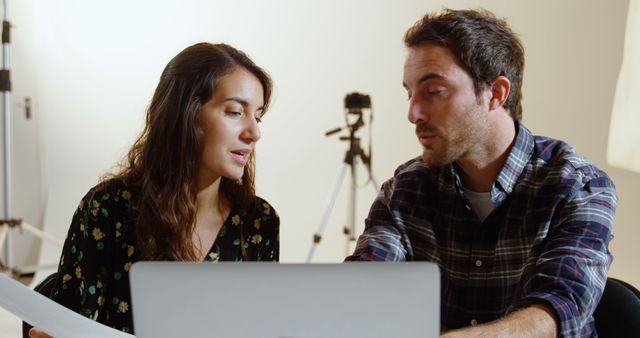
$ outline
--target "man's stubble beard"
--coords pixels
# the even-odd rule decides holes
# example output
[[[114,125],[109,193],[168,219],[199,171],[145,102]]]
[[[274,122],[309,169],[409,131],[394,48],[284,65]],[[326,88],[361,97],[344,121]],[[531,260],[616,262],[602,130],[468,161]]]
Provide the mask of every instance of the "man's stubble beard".
[[[456,128],[450,129],[449,134],[437,133],[441,140],[441,144],[439,151],[432,146],[423,146],[423,161],[432,167],[441,167],[452,163],[463,157],[468,155],[479,145],[485,144],[489,134],[487,128],[486,113],[481,110],[481,104],[470,106],[467,114],[463,114],[468,118],[459,117],[453,122],[458,125]],[[418,127],[416,129],[435,129],[428,126]]]

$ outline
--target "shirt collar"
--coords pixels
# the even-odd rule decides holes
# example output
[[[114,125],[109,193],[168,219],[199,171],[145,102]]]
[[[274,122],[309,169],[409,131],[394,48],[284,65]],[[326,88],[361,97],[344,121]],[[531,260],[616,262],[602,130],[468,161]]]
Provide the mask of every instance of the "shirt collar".
[[[534,147],[534,139],[532,134],[520,121],[515,121],[516,133],[516,137],[508,157],[495,182],[492,189],[492,198],[497,204],[509,194],[512,192],[518,179],[532,155]],[[457,173],[455,163],[451,163],[443,168],[439,176],[438,185],[440,191],[451,190],[459,192],[462,185],[461,180]],[[454,182],[454,187],[447,183],[452,181]]]
[[[534,147],[534,139],[532,134],[523,124],[516,120],[515,124],[517,134],[509,155],[505,163],[496,180],[496,184],[507,194],[511,193],[518,179],[532,155]]]

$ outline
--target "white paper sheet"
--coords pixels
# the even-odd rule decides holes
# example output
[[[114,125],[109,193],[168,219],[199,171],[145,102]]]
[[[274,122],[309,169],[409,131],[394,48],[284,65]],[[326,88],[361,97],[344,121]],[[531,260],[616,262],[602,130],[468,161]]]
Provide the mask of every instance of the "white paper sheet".
[[[46,332],[56,338],[106,338],[110,337],[121,338],[131,338],[135,336],[108,327],[76,313],[16,281],[5,274],[0,272],[0,306],[34,326]]]

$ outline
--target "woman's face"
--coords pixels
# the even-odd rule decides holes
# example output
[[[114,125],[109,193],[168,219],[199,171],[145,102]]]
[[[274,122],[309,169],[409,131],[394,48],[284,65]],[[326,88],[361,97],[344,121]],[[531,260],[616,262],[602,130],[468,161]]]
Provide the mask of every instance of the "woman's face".
[[[210,184],[220,177],[224,177],[235,180],[243,176],[244,167],[248,161],[249,157],[261,135],[258,124],[263,113],[263,88],[257,77],[243,68],[237,68],[219,79],[217,87],[210,100],[204,104],[201,113],[201,121],[204,134],[203,139],[204,143],[201,166],[198,175],[198,186],[203,187]]]

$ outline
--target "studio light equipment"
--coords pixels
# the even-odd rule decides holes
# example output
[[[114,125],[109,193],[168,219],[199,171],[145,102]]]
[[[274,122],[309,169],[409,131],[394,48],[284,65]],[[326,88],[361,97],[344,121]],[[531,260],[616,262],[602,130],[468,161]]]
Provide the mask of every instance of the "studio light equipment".
[[[57,245],[62,246],[63,242],[56,238],[23,221],[23,219],[12,217],[11,194],[12,189],[11,164],[11,102],[10,97],[11,87],[9,49],[11,24],[7,18],[7,0],[3,0],[3,6],[4,14],[2,24],[2,68],[0,71],[0,91],[2,92],[3,104],[3,160],[4,216],[0,221],[0,253],[4,253],[4,260],[0,260],[0,271],[6,271],[16,277],[34,272],[42,267],[35,266],[31,267],[18,267],[15,263],[13,257],[12,228],[18,228],[22,231],[27,231],[41,239],[46,240]],[[26,114],[28,120],[31,116],[30,101],[26,101]]]
[[[347,169],[350,169],[351,175],[350,190],[348,208],[347,222],[343,229],[343,233],[347,237],[346,250],[346,254],[349,254],[350,243],[355,241],[356,191],[358,187],[357,180],[357,159],[359,158],[367,171],[368,175],[368,179],[362,186],[371,184],[376,193],[379,187],[371,169],[372,154],[371,139],[371,128],[373,119],[373,115],[371,107],[371,100],[369,95],[354,92],[346,95],[344,99],[345,117],[345,126],[326,131],[325,136],[330,136],[343,131],[347,131],[349,136],[340,136],[339,140],[348,142],[348,146],[338,175],[326,203],[320,224],[317,231],[313,237],[313,242],[307,257],[306,262],[310,262],[317,246],[320,242],[333,207],[338,193],[343,182]],[[365,126],[366,122],[365,114],[368,110],[368,120],[369,132],[368,153],[363,150],[360,143],[361,139],[357,134],[359,129]]]

